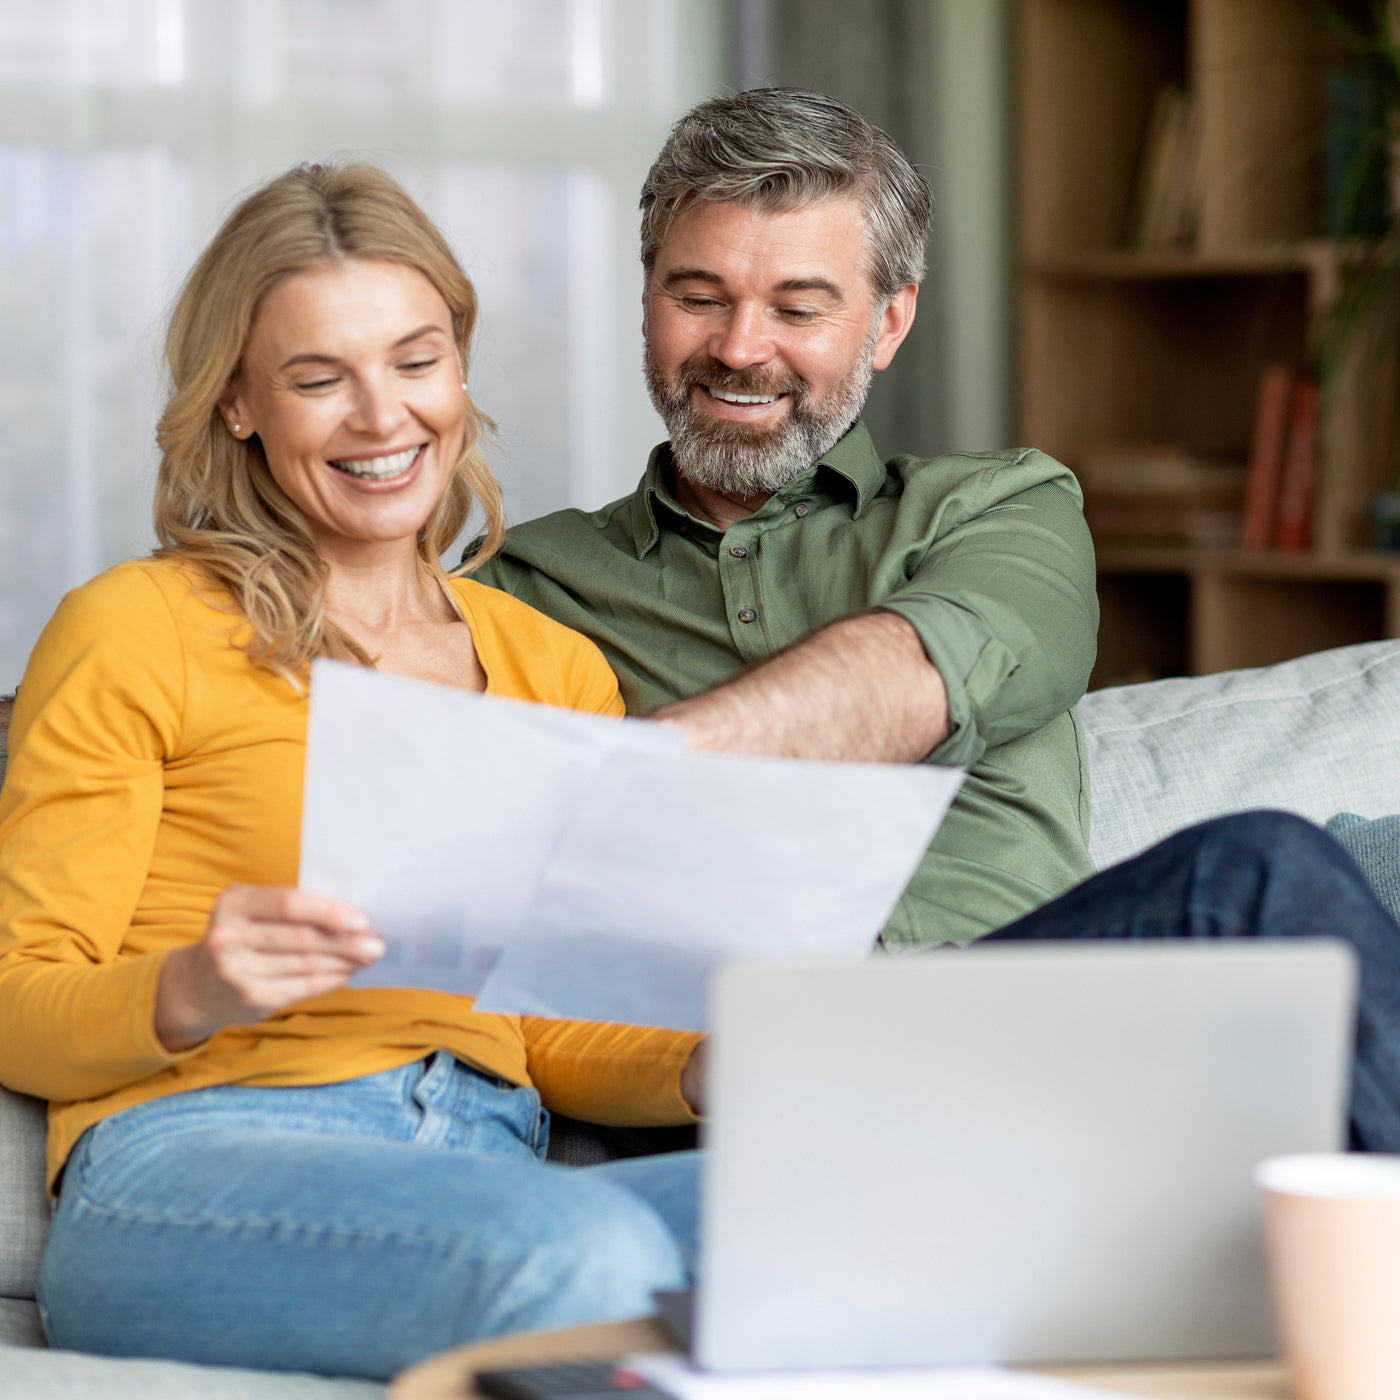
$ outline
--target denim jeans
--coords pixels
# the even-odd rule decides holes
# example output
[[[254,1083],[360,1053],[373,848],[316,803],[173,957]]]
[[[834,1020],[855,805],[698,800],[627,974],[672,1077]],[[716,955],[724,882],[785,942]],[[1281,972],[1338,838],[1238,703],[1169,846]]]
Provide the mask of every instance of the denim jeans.
[[[216,1087],[183,1093],[128,1109],[85,1132],[68,1162],[39,1280],[40,1302],[50,1340],[58,1346],[113,1355],[155,1356],[206,1363],[384,1377],[431,1353],[476,1337],[652,1313],[652,1289],[686,1286],[694,1251],[697,1154],[690,1152],[571,1170],[543,1162],[549,1121],[534,1090],[498,1084],[441,1053],[406,1067],[340,1084],[303,1088]]]
[[[437,1349],[506,1331],[648,1313],[652,1288],[678,1286],[690,1275],[695,1235],[697,1155],[689,1152],[572,1170],[542,1163],[547,1120],[533,1091],[502,1086],[442,1056],[352,1083],[304,1089],[219,1088],[195,1091],[128,1110],[88,1130],[71,1156],[41,1272],[40,1294],[51,1341],[75,1349],[382,1377]],[[1253,813],[1199,825],[1100,875],[993,936],[993,940],[1198,938],[1340,936],[1360,952],[1362,971],[1352,1113],[1355,1146],[1400,1152],[1400,932],[1343,849],[1314,826],[1281,813]]]

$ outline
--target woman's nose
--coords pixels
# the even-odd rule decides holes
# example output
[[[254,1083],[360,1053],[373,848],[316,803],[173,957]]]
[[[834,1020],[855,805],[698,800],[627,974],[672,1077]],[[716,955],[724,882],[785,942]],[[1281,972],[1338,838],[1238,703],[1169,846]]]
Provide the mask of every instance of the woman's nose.
[[[356,385],[348,424],[356,431],[372,437],[387,438],[402,424],[404,411],[400,397],[394,390],[394,386],[371,379],[361,379]]]

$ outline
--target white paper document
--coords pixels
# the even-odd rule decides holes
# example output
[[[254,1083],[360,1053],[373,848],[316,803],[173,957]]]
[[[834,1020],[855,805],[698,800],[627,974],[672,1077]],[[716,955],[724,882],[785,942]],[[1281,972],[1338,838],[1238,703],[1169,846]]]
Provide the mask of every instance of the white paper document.
[[[358,905],[388,946],[383,960],[355,978],[356,986],[414,986],[477,995],[479,1009],[703,1030],[708,973],[723,958],[862,957],[868,952],[952,801],[963,771],[922,765],[832,764],[689,753],[674,730],[642,721],[612,719],[493,698],[320,659],[313,665],[299,885]]]
[[[727,1374],[696,1371],[683,1356],[658,1354],[632,1357],[623,1365],[677,1400],[1112,1400],[1113,1393],[1047,1377],[987,1366],[967,1367]]]

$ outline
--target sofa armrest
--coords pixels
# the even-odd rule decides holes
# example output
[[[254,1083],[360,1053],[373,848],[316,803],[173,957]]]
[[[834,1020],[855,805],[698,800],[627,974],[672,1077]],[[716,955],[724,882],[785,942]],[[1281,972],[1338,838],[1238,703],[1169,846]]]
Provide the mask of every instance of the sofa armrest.
[[[40,1259],[49,1226],[50,1215],[45,1186],[46,1105],[41,1101],[0,1087],[0,1297],[34,1300]]]

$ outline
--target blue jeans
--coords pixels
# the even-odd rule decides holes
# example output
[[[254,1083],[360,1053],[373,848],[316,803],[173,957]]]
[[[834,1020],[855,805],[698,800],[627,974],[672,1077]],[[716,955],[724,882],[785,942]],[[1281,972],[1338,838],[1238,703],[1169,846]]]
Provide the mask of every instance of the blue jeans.
[[[426,1061],[345,1083],[307,1088],[220,1087],[191,1091],[128,1109],[85,1132],[68,1163],[40,1275],[39,1294],[49,1339],[58,1346],[113,1355],[157,1356],[205,1363],[384,1377],[431,1353],[477,1337],[652,1313],[652,1289],[687,1286],[694,1249],[697,1154],[692,1152],[572,1169],[543,1162],[549,1121],[534,1090],[498,1084],[440,1052]]]
[[[676,1286],[688,1277],[694,1250],[697,1156],[690,1152],[574,1170],[542,1164],[546,1121],[534,1092],[500,1086],[442,1056],[352,1083],[306,1089],[209,1088],[130,1109],[85,1133],[69,1162],[41,1273],[40,1294],[51,1341],[83,1350],[381,1377],[437,1349],[505,1331],[648,1313],[652,1288]],[[1254,813],[1199,825],[1108,871],[991,937],[998,940],[1341,936],[1358,948],[1363,965],[1351,1118],[1356,1146],[1400,1152],[1400,931],[1343,850],[1320,830],[1286,814]]]

